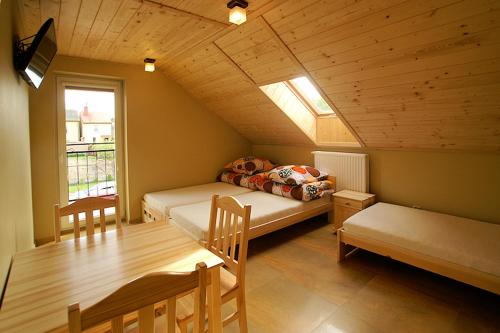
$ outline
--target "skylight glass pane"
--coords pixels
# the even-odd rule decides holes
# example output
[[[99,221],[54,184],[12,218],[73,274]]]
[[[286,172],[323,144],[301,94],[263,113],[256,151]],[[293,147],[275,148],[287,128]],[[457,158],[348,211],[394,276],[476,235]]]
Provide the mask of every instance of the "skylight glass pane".
[[[307,77],[300,77],[295,79],[289,80],[301,95],[314,109],[319,115],[335,114],[334,112],[327,102],[325,101],[317,90]]]

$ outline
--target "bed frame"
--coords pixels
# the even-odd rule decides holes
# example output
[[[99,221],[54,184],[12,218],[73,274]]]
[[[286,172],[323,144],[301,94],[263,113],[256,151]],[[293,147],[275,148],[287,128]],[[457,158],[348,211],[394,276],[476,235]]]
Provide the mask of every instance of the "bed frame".
[[[426,255],[381,241],[376,240],[364,237],[357,234],[350,233],[343,228],[337,231],[337,261],[339,262],[351,255],[359,248],[367,250],[396,260],[405,263],[433,272],[476,287],[487,290],[496,294],[500,295],[500,277],[452,262]]]
[[[292,214],[288,216],[274,220],[268,222],[251,228],[250,229],[249,239],[255,238],[303,221],[316,216],[326,213],[328,213],[328,219],[330,223],[333,223],[333,197],[330,197],[330,201],[325,203],[325,204],[310,210],[303,212]],[[142,214],[143,222],[166,221],[168,222],[169,217],[148,205],[143,199],[142,201]],[[336,177],[328,176],[328,180],[332,182],[334,189],[336,186]],[[295,200],[294,198],[289,200]]]

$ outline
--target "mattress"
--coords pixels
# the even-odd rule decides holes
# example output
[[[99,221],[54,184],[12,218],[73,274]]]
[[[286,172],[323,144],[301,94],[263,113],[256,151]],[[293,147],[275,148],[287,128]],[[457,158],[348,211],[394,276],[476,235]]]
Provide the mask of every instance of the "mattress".
[[[273,220],[318,208],[326,204],[330,204],[329,196],[308,202],[300,201],[263,192],[257,191],[233,196],[243,205],[248,204],[252,205],[250,227],[253,227],[264,224]],[[205,201],[197,203],[173,208],[170,212],[171,222],[185,231],[197,240],[205,239],[208,232],[211,201]]]
[[[500,277],[500,225],[417,209],[384,203],[378,203],[354,215],[345,221],[343,226],[347,232],[391,244],[420,253],[496,275]]]
[[[234,185],[220,182],[206,184],[186,187],[150,193],[146,193],[144,196],[144,201],[151,207],[169,217],[171,208],[209,200],[213,194],[218,194],[222,196],[236,195],[244,193],[253,192],[250,189]]]

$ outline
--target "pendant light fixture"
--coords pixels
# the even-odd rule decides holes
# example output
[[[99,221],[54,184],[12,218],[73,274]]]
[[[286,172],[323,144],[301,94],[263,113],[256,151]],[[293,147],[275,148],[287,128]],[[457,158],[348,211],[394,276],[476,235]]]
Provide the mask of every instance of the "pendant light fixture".
[[[245,22],[246,20],[246,9],[244,9],[248,7],[248,2],[244,0],[232,0],[227,3],[227,8],[229,8],[230,9],[229,14],[229,22],[239,25]]]
[[[155,70],[155,61],[157,60],[150,58],[145,58],[144,61],[145,67],[145,71],[148,72],[154,72]]]

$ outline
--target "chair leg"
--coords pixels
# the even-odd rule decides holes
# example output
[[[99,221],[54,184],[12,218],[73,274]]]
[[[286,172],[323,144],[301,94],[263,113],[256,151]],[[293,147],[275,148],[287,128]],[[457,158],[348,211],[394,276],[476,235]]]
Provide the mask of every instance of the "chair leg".
[[[178,322],[178,326],[181,333],[187,333],[187,327],[189,322],[187,321],[181,321],[183,322]]]
[[[244,290],[240,290],[240,291],[237,297],[237,306],[239,325],[240,329],[240,333],[247,333],[248,331],[247,323],[246,304],[244,292]]]

